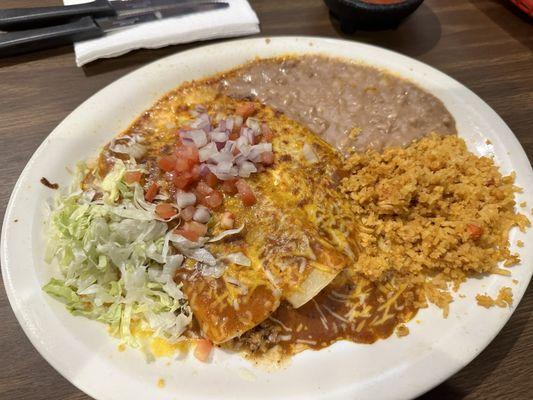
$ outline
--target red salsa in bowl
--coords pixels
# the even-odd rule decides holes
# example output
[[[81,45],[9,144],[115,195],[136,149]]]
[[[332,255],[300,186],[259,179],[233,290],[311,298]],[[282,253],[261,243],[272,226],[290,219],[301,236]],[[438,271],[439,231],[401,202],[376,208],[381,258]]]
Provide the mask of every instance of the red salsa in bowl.
[[[373,30],[394,29],[408,16],[412,13],[419,7],[423,0],[323,0],[329,9],[332,16],[340,22],[341,30],[345,33],[352,33],[357,30]]]

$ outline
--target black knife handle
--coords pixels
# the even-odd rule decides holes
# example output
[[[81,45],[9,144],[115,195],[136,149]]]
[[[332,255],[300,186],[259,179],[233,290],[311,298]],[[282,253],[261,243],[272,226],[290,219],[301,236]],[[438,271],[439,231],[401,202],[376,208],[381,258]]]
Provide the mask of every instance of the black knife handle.
[[[80,18],[86,16],[100,17],[101,16],[111,16],[115,15],[115,11],[107,0],[95,0],[94,2],[65,6],[29,8],[17,8],[0,10],[0,30],[6,31],[28,29],[67,22],[67,20]]]
[[[74,43],[72,42],[103,36],[104,32],[94,21],[91,17],[84,17],[80,19],[66,24],[41,28],[22,31],[8,32],[0,35],[0,57],[15,55],[29,52]]]

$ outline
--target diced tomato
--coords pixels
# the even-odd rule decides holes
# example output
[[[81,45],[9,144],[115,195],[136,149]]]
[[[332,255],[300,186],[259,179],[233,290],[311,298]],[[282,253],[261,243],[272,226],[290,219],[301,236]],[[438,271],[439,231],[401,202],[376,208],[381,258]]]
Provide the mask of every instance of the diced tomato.
[[[164,156],[158,159],[158,165],[161,170],[168,172],[174,170],[176,161],[176,157],[172,155],[168,156]]]
[[[145,200],[149,202],[152,202],[157,194],[159,190],[159,186],[156,182],[152,182],[145,194]]]
[[[193,205],[185,207],[182,211],[181,209],[180,217],[185,221],[191,221],[193,217],[196,210],[195,206],[191,206]]]
[[[142,173],[139,171],[127,171],[124,175],[124,181],[128,184],[138,183],[140,182],[142,177]]]
[[[174,232],[175,234],[180,235],[191,241],[195,242],[198,241],[199,237],[199,236],[196,232],[188,230],[182,229],[175,229]]]
[[[205,199],[205,195],[202,194],[198,192],[199,191],[195,189],[191,191],[195,194],[197,203],[198,204],[206,206]]]
[[[175,162],[174,169],[175,171],[179,173],[187,171],[189,171],[191,166],[190,167],[189,160],[185,158],[177,158]]]
[[[220,223],[220,227],[223,229],[232,229],[234,225],[234,222],[235,218],[232,212],[224,212],[221,218]]]
[[[202,181],[201,181],[197,183],[196,190],[200,195],[205,197],[206,196],[213,192],[213,188],[209,186],[206,182]]]
[[[261,154],[261,162],[265,165],[272,165],[274,162],[274,156],[273,152],[272,152],[268,151],[270,152],[265,152]]]
[[[262,126],[262,136],[261,141],[264,142],[271,142],[274,136],[273,132],[272,131],[268,126],[268,125],[264,123]]]
[[[237,193],[237,188],[235,185],[236,180],[233,179],[224,181],[223,182],[221,186],[221,190],[225,193],[229,195],[233,195]]]
[[[257,200],[255,195],[250,187],[244,180],[240,179],[235,183],[235,184],[242,201],[245,206],[250,206],[256,203]]]
[[[480,239],[483,233],[483,228],[476,224],[470,223],[466,225],[466,228],[472,239],[476,240]]]
[[[236,114],[242,116],[244,120],[245,119],[254,113],[255,109],[255,107],[253,103],[246,102],[238,105],[235,112]]]
[[[155,212],[159,217],[164,219],[168,219],[176,215],[177,213],[176,209],[170,204],[168,203],[158,203],[155,209]]]
[[[176,174],[173,179],[173,183],[176,188],[181,189],[185,189],[190,185],[192,181],[192,177],[190,172],[184,171],[186,172],[176,173]]]
[[[198,360],[202,362],[206,362],[210,354],[213,347],[213,346],[212,342],[206,339],[201,339],[197,341],[196,349],[195,347],[194,355]]]
[[[191,169],[191,175],[192,181],[196,182],[200,179],[201,175],[200,172],[200,168],[199,164],[195,164]]]
[[[218,179],[216,175],[211,172],[207,172],[209,173],[204,177],[204,179],[208,186],[212,187],[210,188],[215,188],[218,182]]]
[[[212,192],[206,196],[203,202],[207,207],[211,209],[215,209],[221,206],[223,202],[223,195],[220,191],[216,190],[212,190]]]
[[[189,221],[184,224],[183,227],[184,230],[195,232],[199,236],[204,236],[207,232],[207,226],[204,224],[194,221]]]
[[[185,146],[187,150],[188,158],[193,161],[197,163],[199,162],[199,152],[197,147],[195,146]]]
[[[182,145],[176,149],[176,156],[179,158],[186,159],[191,167],[195,164],[199,162],[199,154],[198,150],[195,146],[191,145]]]

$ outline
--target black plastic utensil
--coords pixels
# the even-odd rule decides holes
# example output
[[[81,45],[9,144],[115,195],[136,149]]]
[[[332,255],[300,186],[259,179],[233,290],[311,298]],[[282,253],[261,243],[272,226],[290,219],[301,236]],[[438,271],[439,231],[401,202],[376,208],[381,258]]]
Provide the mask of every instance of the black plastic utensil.
[[[61,24],[87,16],[97,17],[114,16],[118,18],[126,18],[139,10],[149,10],[156,11],[162,8],[172,8],[178,6],[194,5],[194,1],[188,0],[96,0],[89,3],[61,6],[26,8],[0,9],[0,30],[9,31],[27,29],[33,29],[39,27]],[[198,1],[195,3],[202,3],[202,1]]]
[[[9,56],[73,43],[73,42],[95,38],[105,35],[106,32],[127,27],[136,24],[153,21],[175,16],[179,16],[203,11],[214,10],[228,7],[229,3],[215,2],[197,2],[187,1],[185,2],[174,2],[172,6],[160,6],[141,9],[133,9],[122,14],[118,17],[107,17],[95,18],[88,16],[63,24],[19,31],[13,31],[0,34],[0,57]]]
[[[10,31],[11,30],[32,29],[41,26],[64,23],[71,20],[87,16],[97,17],[112,16],[116,16],[116,11],[112,6],[110,2],[106,0],[97,0],[92,2],[66,6],[26,8],[0,9],[0,30]]]
[[[48,48],[57,47],[78,41],[90,39],[103,36],[105,33],[91,16],[82,18],[65,24],[21,31],[10,32],[0,35],[0,56],[10,56]]]

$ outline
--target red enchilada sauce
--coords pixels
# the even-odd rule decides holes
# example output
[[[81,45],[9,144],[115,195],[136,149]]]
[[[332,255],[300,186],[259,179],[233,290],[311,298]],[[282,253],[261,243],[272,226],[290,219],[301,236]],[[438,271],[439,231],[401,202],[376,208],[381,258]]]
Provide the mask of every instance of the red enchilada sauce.
[[[454,119],[439,100],[411,83],[374,68],[316,56],[295,58],[263,60],[254,62],[211,81],[214,88],[232,97],[251,98],[272,106],[308,127],[331,144],[343,151],[363,151],[371,147],[379,151],[388,146],[403,146],[431,132],[446,134],[456,134]],[[319,349],[343,339],[361,343],[371,343],[391,335],[399,325],[410,320],[425,303],[420,298],[417,287],[406,287],[390,282],[382,284],[374,283],[345,271],[313,299],[297,309],[284,302],[267,320],[237,338],[223,344],[224,347],[259,356],[273,349],[280,349],[283,355],[291,355],[306,348]],[[168,138],[154,134],[149,111],[131,127],[129,133],[142,136],[148,141],[165,142]],[[147,161],[147,176],[154,177],[161,173],[153,159]],[[99,160],[100,173],[105,174],[110,167],[105,150]],[[193,338],[201,335],[197,323],[193,323],[185,336]],[[387,4],[399,3],[399,0],[367,0],[368,3]],[[159,148],[160,156],[169,152],[169,146]],[[257,303],[258,309],[265,306]]]
[[[349,272],[345,271],[331,284],[309,302],[297,309],[284,302],[272,316],[258,326],[223,346],[234,350],[243,351],[253,357],[260,357],[272,350],[280,350],[282,355],[291,355],[308,348],[317,350],[326,347],[339,340],[347,340],[359,343],[370,344],[378,340],[389,337],[399,325],[412,319],[422,304],[416,287],[373,283],[361,277],[350,276]]]

